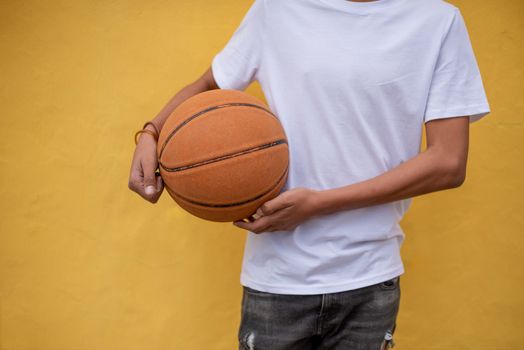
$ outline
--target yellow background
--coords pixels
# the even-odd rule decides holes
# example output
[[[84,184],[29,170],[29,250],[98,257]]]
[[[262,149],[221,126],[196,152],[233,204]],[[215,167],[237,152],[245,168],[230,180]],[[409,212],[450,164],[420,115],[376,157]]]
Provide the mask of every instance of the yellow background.
[[[245,233],[229,223],[213,224],[185,214],[165,192],[157,205],[149,204],[127,188],[129,168],[134,146],[132,135],[147,120],[152,119],[172,95],[202,74],[236,28],[252,1],[237,0],[71,1],[2,0],[0,6],[0,350],[108,350],[235,349],[242,291],[238,281]],[[467,180],[461,188],[417,197],[402,224],[407,236],[402,251],[407,271],[402,280],[402,300],[396,336],[397,349],[524,349],[524,231],[523,82],[524,3],[520,0],[455,0],[466,21],[493,113],[472,126]],[[256,83],[246,91],[263,97]]]

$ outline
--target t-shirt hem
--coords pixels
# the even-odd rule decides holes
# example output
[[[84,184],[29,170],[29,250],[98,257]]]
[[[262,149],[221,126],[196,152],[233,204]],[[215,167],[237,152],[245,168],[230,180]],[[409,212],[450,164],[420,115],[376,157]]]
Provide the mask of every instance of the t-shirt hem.
[[[218,54],[213,58],[211,66],[212,67],[212,71],[215,81],[220,89],[226,89],[228,88],[225,77],[223,75],[222,68],[221,70],[220,64],[218,61],[219,59]]]
[[[428,110],[425,114],[425,122],[437,119],[441,119],[459,116],[468,115],[470,116],[470,122],[474,122],[480,119],[486,115],[490,113],[490,109],[489,105],[485,103],[480,103],[482,104],[477,104],[452,108],[440,109]]]
[[[241,78],[237,75],[229,74],[229,78],[224,72],[228,69],[224,69],[228,66],[227,60],[222,57],[225,53],[226,54],[224,50],[215,55],[212,60],[211,66],[213,75],[218,87],[221,89],[233,89],[243,91],[246,89],[248,84],[243,83]],[[234,49],[230,49],[243,61],[247,61],[238,51]],[[230,72],[235,70],[233,69],[229,69]]]
[[[381,274],[368,278],[340,284],[332,284],[308,286],[294,286],[272,285],[258,282],[241,275],[240,284],[253,289],[265,292],[282,294],[305,295],[318,294],[333,293],[356,289],[383,282],[401,275],[404,273],[404,268],[402,264],[393,269]]]

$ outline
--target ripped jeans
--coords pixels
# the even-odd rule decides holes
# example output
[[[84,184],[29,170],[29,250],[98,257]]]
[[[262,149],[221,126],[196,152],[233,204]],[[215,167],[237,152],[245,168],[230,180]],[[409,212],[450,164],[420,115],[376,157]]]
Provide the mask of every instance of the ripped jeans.
[[[393,346],[393,338],[400,299],[400,277],[369,286],[353,290],[326,294],[302,295],[275,294],[256,290],[243,286],[241,318],[238,336],[240,350],[319,350],[330,349],[359,350],[386,350]]]

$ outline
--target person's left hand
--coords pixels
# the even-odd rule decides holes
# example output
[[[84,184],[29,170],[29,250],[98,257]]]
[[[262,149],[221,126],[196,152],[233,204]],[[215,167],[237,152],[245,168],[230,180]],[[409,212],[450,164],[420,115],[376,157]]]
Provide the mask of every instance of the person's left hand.
[[[318,197],[320,192],[305,188],[295,188],[284,192],[260,206],[253,216],[257,218],[255,221],[247,223],[241,220],[233,223],[237,227],[243,228],[255,233],[268,232],[286,230],[291,230],[307,219],[315,215],[317,211]]]

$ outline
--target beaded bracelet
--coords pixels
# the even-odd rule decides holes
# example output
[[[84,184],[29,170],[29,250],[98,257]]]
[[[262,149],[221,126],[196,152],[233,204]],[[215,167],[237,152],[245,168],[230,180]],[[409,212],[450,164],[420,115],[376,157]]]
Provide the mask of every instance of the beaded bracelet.
[[[142,130],[140,130],[136,132],[134,137],[135,141],[135,145],[139,144],[138,143],[138,139],[137,138],[139,134],[144,133],[150,134],[154,138],[157,143],[159,134],[158,129],[154,123],[150,121],[147,121],[143,126]],[[151,125],[155,131],[154,132],[150,130],[146,129],[145,129],[147,125]]]

